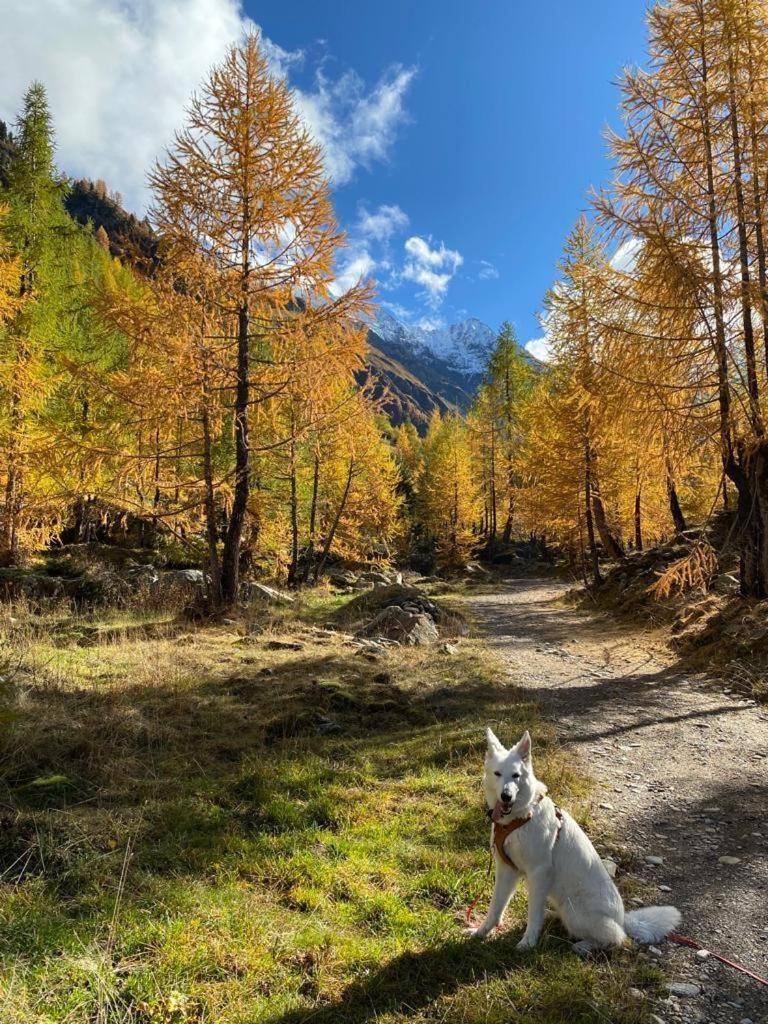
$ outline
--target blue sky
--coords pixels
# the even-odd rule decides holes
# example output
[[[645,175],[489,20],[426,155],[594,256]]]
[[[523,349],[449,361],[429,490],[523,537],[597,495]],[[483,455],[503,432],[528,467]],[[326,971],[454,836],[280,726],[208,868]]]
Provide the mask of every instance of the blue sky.
[[[590,185],[603,183],[610,173],[602,130],[617,119],[618,91],[614,84],[623,65],[645,59],[644,0],[551,0],[532,4],[508,0],[360,0],[356,3],[288,0],[79,0],[75,4],[26,0],[4,11],[4,57],[0,65],[0,118],[13,122],[26,86],[34,76],[46,84],[56,125],[59,167],[68,174],[103,179],[139,214],[148,202],[145,174],[182,122],[189,95],[242,32],[259,27],[275,68],[295,88],[298,108],[325,149],[339,218],[349,232],[350,246],[339,272],[340,287],[363,271],[378,279],[380,301],[409,322],[449,323],[473,315],[495,327],[510,318],[524,343],[542,333],[535,317],[554,274],[563,240],[582,209]]]
[[[387,3],[289,3],[265,0],[249,9],[268,37],[288,50],[304,50],[303,62],[290,70],[291,80],[308,89],[319,67],[333,77],[352,67],[371,88],[395,66],[414,71],[403,97],[403,115],[385,159],[358,168],[351,181],[336,187],[336,207],[355,240],[360,207],[374,213],[380,206],[398,207],[409,219],[399,223],[384,248],[372,240],[368,250],[374,261],[394,264],[395,274],[379,269],[381,299],[420,317],[450,322],[470,314],[496,327],[504,318],[514,321],[523,342],[541,333],[535,316],[553,276],[564,237],[583,208],[589,186],[605,181],[610,173],[603,133],[606,123],[615,122],[619,95],[615,83],[623,65],[643,61],[645,42],[644,3],[633,0],[558,0],[535,4],[501,0],[391,0]],[[432,295],[402,273],[405,241],[414,236],[461,256],[437,269],[453,274],[442,295]]]

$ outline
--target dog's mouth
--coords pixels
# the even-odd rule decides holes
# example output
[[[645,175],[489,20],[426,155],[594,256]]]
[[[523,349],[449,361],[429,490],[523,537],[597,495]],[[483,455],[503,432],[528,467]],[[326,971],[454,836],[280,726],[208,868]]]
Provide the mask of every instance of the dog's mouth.
[[[497,823],[503,818],[510,814],[513,805],[512,801],[506,801],[498,800],[495,805],[492,812],[492,820]]]

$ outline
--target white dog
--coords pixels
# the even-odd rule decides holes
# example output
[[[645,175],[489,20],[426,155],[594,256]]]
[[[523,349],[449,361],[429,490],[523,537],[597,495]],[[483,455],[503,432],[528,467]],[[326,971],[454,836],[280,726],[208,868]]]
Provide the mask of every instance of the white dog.
[[[574,949],[584,955],[597,948],[622,946],[628,936],[643,944],[657,942],[678,926],[681,917],[676,907],[650,907],[626,913],[621,897],[590,840],[571,816],[558,810],[547,794],[547,788],[536,779],[532,765],[530,736],[527,731],[517,745],[507,751],[489,728],[485,767],[485,793],[492,820],[492,844],[496,863],[495,884],[491,902],[485,921],[471,933],[484,938],[501,923],[507,905],[522,875],[526,878],[528,890],[528,924],[517,949],[531,949],[537,944],[542,930],[547,902],[551,903],[570,934],[577,940]]]

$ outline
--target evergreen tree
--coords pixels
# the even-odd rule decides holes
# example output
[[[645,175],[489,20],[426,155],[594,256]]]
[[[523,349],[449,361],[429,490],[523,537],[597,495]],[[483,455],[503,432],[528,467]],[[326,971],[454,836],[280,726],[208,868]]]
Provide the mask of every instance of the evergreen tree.
[[[62,257],[68,223],[63,204],[63,187],[55,172],[53,161],[54,146],[51,119],[43,86],[34,82],[27,92],[17,126],[16,146],[8,170],[8,185],[2,197],[9,209],[4,228],[6,241],[20,268],[15,313],[3,332],[0,368],[3,383],[0,413],[0,441],[4,454],[4,480],[2,509],[0,513],[0,561],[15,565],[22,557],[26,530],[42,535],[55,515],[58,496],[43,480],[41,463],[45,440],[40,434],[40,422],[50,378],[46,343],[56,326],[51,306],[44,298],[53,291],[62,292],[65,262]]]

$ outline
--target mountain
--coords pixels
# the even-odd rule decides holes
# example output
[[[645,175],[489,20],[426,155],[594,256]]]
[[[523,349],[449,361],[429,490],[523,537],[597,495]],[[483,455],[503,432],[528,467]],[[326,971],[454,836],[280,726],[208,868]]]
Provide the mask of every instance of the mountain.
[[[423,433],[433,412],[467,411],[481,382],[483,373],[496,339],[496,332],[475,317],[447,327],[426,328],[405,324],[384,310],[379,310],[369,328],[369,371],[375,382],[374,394],[383,398],[383,408],[395,426],[409,419]],[[522,354],[536,367],[541,365],[521,347]]]
[[[470,318],[455,325],[431,328],[406,325],[384,310],[380,310],[377,314],[373,328],[374,333],[388,344],[404,347],[418,356],[438,359],[456,373],[469,377],[482,372],[495,343],[496,335],[492,329],[476,318]]]
[[[444,413],[468,410],[481,379],[481,374],[466,367],[467,360],[462,358],[462,367],[444,358],[427,346],[420,335],[427,332],[420,332],[388,316],[385,328],[377,322],[369,327],[368,374],[374,381],[373,393],[382,400],[382,408],[394,426],[410,420],[423,434],[434,410]]]

